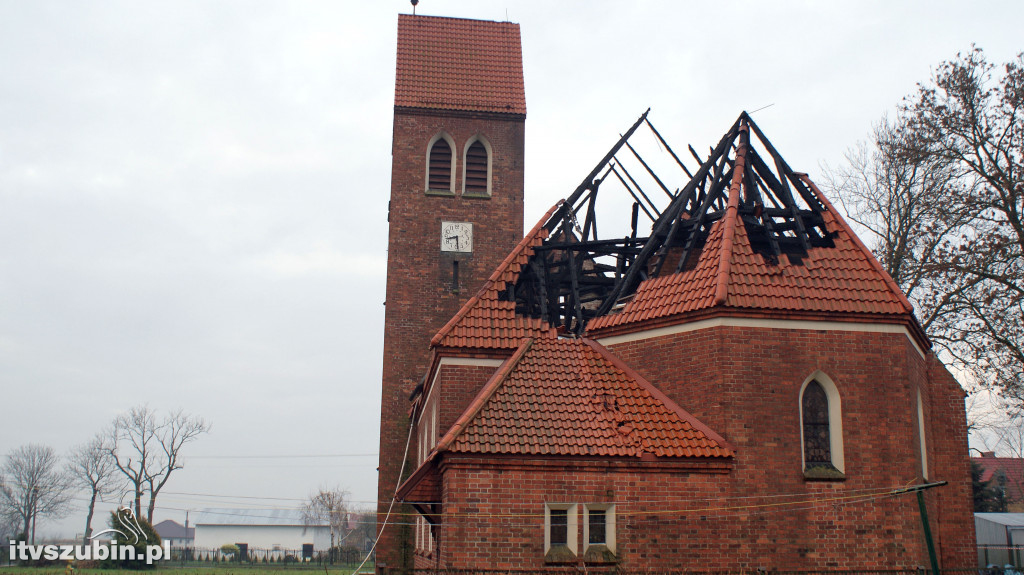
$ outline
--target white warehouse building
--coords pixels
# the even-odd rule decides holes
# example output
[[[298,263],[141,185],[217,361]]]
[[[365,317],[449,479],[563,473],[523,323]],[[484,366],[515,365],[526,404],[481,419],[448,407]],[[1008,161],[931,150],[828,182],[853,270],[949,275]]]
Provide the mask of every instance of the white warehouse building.
[[[238,509],[216,508],[200,510],[195,519],[194,544],[196,549],[216,549],[226,544],[238,544],[242,549],[276,551],[280,552],[327,551],[330,545],[330,528],[326,523],[315,525],[307,525],[300,509]]]

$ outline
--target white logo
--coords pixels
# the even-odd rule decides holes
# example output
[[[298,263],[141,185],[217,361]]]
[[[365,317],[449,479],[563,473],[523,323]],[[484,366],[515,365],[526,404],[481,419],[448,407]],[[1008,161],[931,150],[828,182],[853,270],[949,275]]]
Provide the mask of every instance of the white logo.
[[[136,550],[135,545],[142,541],[148,541],[148,537],[139,524],[133,511],[126,506],[121,506],[115,514],[119,526],[104,530],[91,536],[91,545],[29,545],[24,542],[10,541],[9,554],[10,561],[37,561],[41,559],[52,561],[92,560],[101,561],[108,560],[131,561],[145,559],[146,563],[151,565],[154,561],[171,559],[169,541],[164,541],[162,545],[146,545],[144,553]],[[109,533],[117,534],[124,543],[103,544],[96,538]]]
[[[131,544],[137,544],[141,538],[148,541],[148,537],[139,525],[134,513],[129,507],[122,505],[118,510],[115,515],[118,521],[131,536],[119,529],[115,528],[110,528],[92,535],[89,539],[92,540],[106,533],[117,533],[126,541],[133,539]]]

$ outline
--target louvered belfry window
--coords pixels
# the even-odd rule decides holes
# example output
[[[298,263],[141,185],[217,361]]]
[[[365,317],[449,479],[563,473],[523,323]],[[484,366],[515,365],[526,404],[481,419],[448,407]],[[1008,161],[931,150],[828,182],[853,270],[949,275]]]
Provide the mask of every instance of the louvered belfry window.
[[[828,399],[823,387],[816,381],[811,381],[805,388],[802,399],[802,407],[805,467],[809,469],[816,467],[832,467]]]
[[[452,150],[445,138],[439,138],[432,146],[430,152],[428,179],[428,189],[438,191],[451,191],[451,182]]]
[[[465,193],[480,195],[486,195],[488,192],[488,153],[486,148],[481,141],[477,140],[468,148],[466,155],[465,172],[466,176],[465,187]]]

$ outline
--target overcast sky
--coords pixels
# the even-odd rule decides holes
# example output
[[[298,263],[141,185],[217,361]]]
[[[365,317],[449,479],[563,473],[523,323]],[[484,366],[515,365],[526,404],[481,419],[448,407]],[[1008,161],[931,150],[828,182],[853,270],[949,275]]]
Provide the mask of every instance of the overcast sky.
[[[142,403],[161,411],[180,408],[211,421],[212,431],[188,448],[186,468],[176,473],[160,499],[156,518],[183,521],[185,508],[293,506],[320,485],[340,485],[359,503],[375,498],[397,13],[412,11],[408,1],[73,1],[0,1],[0,454],[29,442],[49,445],[61,453],[91,437],[120,412]],[[1024,49],[1024,4],[1017,2],[677,2],[421,0],[418,13],[519,22],[521,26],[528,112],[526,150],[526,222],[528,227],[579,182],[643,110],[675,148],[713,146],[742,110],[762,109],[753,117],[794,169],[818,176],[822,162],[841,163],[842,155],[940,63],[976,43],[998,64]],[[84,513],[41,528],[43,534],[81,532]]]

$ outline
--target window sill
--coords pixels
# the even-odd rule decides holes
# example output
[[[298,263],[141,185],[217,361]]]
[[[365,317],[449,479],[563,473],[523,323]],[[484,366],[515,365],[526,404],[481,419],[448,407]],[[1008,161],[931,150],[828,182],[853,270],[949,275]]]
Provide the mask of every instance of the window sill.
[[[558,564],[575,563],[577,558],[575,553],[565,545],[553,545],[546,554],[544,558],[545,564]]]
[[[617,559],[614,553],[605,544],[595,544],[588,546],[583,557],[584,563],[601,564],[612,564],[617,563]]]
[[[804,470],[804,476],[805,480],[825,481],[842,481],[846,479],[846,475],[834,467],[830,465],[828,466],[818,466],[810,468]]]
[[[486,193],[481,193],[464,192],[461,196],[465,198],[482,199],[491,199],[491,195]]]
[[[425,191],[425,195],[431,196],[454,197],[455,193],[450,190],[437,190],[429,189]]]

